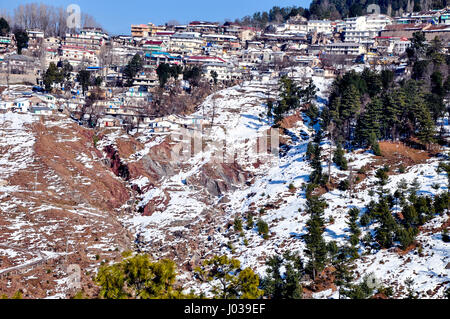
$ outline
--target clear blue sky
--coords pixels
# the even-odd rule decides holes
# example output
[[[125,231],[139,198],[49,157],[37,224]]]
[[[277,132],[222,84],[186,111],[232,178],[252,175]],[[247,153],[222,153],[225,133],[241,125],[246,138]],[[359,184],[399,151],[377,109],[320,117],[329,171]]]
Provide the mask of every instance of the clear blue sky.
[[[111,33],[116,34],[130,34],[130,25],[151,22],[157,24],[162,24],[171,20],[176,20],[183,24],[193,20],[205,20],[222,22],[226,19],[234,20],[236,18],[240,18],[246,15],[250,15],[257,11],[264,11],[268,10],[274,6],[294,6],[309,7],[311,0],[108,0],[11,0],[0,0],[0,9],[8,9],[12,14],[12,10],[20,4],[31,3],[44,3],[55,6],[62,6],[66,7],[70,4],[78,4],[81,8],[81,10],[95,17],[97,21]]]

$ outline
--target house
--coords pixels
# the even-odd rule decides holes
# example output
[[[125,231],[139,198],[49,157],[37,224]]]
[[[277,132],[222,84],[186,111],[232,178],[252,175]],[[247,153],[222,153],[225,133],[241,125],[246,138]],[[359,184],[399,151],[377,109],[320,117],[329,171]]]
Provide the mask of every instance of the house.
[[[97,55],[95,51],[90,50],[84,47],[75,46],[63,45],[61,49],[62,54],[61,59],[69,62],[73,67],[78,66],[82,62],[86,62],[90,64],[88,65],[92,65],[99,66],[99,60]]]
[[[47,115],[45,116],[51,115],[53,114],[53,110],[47,107],[32,107],[29,112],[35,115]]]
[[[36,59],[27,56],[15,54],[14,54],[5,58],[2,65],[2,66],[5,71],[8,67],[12,74],[26,74],[33,73],[37,63]]]
[[[0,100],[0,110],[4,111],[9,110],[14,108],[15,104],[13,101],[4,101]]]
[[[114,127],[119,125],[118,121],[115,117],[107,115],[108,116],[101,117],[97,122],[97,126],[101,127],[99,128]]]
[[[6,52],[7,48],[10,46],[12,41],[10,36],[0,36],[0,53],[2,53]]]
[[[342,43],[335,43],[327,44],[326,47],[326,54],[347,55],[360,55],[366,53],[366,49],[365,46],[359,43],[349,43],[346,42]]]
[[[242,73],[235,69],[232,65],[224,63],[211,62],[203,65],[203,72],[205,75],[205,77],[211,81],[213,81],[212,72],[216,72],[218,81],[227,81],[241,79],[242,77]]]
[[[19,98],[14,101],[14,108],[15,110],[23,113],[27,113],[29,110],[31,106],[30,100],[27,98]]]
[[[187,56],[184,58],[184,62],[189,65],[202,65],[208,63],[225,63],[227,62],[223,59],[219,57],[209,56]]]
[[[401,55],[405,53],[407,49],[411,44],[411,42],[409,39],[402,37],[376,37],[375,40],[375,48],[376,46],[378,52],[382,54],[388,54]]]

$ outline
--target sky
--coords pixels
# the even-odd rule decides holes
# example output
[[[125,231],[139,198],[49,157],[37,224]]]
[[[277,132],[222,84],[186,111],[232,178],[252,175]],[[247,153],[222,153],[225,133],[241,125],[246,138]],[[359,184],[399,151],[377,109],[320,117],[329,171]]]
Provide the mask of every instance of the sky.
[[[274,6],[294,6],[309,7],[311,0],[0,0],[0,10],[5,9],[12,13],[14,8],[21,4],[32,3],[43,3],[59,7],[61,6],[66,7],[71,4],[76,4],[80,6],[82,12],[92,15],[106,30],[112,34],[130,34],[130,28],[131,24],[138,24],[151,22],[155,24],[163,24],[171,20],[176,20],[182,23],[187,23],[190,21],[199,20],[223,22],[227,19],[232,20],[253,14],[258,11],[264,11],[268,10]]]

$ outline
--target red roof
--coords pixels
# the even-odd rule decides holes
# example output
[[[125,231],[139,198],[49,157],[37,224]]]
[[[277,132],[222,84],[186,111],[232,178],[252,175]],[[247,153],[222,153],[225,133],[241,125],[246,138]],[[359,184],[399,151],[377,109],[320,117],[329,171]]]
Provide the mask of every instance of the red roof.
[[[430,26],[428,25],[430,24],[394,24],[390,25],[386,25],[384,29],[384,31],[398,31],[414,29],[423,29]]]
[[[162,41],[146,41],[145,44],[152,45],[160,45],[164,42]]]

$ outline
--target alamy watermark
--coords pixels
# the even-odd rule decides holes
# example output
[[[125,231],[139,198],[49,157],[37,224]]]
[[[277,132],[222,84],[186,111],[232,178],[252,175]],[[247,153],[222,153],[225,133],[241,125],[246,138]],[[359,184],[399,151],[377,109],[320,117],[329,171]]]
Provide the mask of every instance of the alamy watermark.
[[[81,269],[79,265],[75,264],[70,264],[67,268],[68,277],[67,284],[68,289],[72,291],[77,291],[81,290]]]
[[[67,27],[71,29],[80,29],[81,27],[81,9],[79,5],[75,4],[71,4],[67,7],[66,11],[68,15],[67,19],[66,20]]]
[[[381,9],[379,5],[373,4],[369,4],[371,5],[368,5],[367,9],[367,13],[370,14],[379,14],[381,13]]]
[[[192,129],[182,128],[178,131],[171,134],[171,140],[177,143],[171,148],[170,157],[171,164],[179,164],[188,162],[192,158],[197,158],[197,160],[205,159],[206,156],[210,156],[210,162],[218,164],[248,163],[269,164],[275,165],[279,163],[280,141],[278,129],[269,129],[256,137],[242,138],[238,140],[231,134],[225,134],[221,137],[206,133],[199,129]]]

